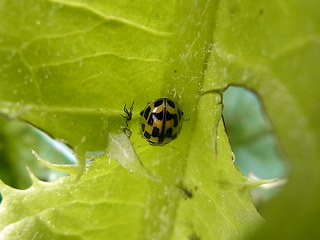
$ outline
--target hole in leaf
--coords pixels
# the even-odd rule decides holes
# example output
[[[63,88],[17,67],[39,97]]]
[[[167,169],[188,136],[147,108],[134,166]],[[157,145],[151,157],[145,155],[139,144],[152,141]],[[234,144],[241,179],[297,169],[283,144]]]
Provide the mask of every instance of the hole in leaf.
[[[45,166],[32,154],[32,150],[35,150],[44,160],[57,164],[75,164],[75,159],[70,149],[63,144],[52,139],[46,134],[26,123],[16,120],[12,120],[0,116],[0,179],[8,185],[18,189],[25,189],[31,186],[32,182],[26,168],[28,167],[41,181],[53,181],[67,174],[50,169]]]
[[[232,149],[235,155],[235,163],[239,170],[245,175],[251,178],[260,179],[264,179],[281,178],[285,177],[286,169],[283,159],[277,148],[276,140],[273,134],[271,125],[265,115],[261,106],[258,98],[253,92],[241,87],[230,86],[225,92],[223,98],[224,107],[223,112],[224,118]],[[253,199],[259,211],[261,211],[260,206],[275,195],[279,191],[279,187],[284,184],[281,180],[276,183],[269,185],[265,185],[252,191]]]

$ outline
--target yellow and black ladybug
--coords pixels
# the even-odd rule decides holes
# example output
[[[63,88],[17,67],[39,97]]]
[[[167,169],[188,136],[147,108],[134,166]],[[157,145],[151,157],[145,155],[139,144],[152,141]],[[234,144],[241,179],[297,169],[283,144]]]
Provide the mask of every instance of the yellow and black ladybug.
[[[160,146],[168,143],[177,137],[181,129],[183,120],[182,118],[183,112],[177,102],[173,100],[166,98],[160,98],[153,101],[146,106],[145,109],[140,112],[140,121],[141,135],[152,145]]]

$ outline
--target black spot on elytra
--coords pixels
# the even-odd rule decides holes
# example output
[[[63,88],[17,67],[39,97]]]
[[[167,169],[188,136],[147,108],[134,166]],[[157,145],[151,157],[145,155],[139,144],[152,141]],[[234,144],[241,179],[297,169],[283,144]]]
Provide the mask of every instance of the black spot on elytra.
[[[167,121],[169,121],[173,119],[174,121],[174,127],[177,127],[178,125],[178,119],[177,114],[171,114],[171,113],[167,111],[166,118]]]
[[[140,116],[143,116],[144,112],[144,110],[143,110],[140,112]]]
[[[154,107],[157,107],[161,105],[162,103],[163,105],[163,100],[161,99],[157,100],[154,102]]]
[[[145,109],[144,113],[144,117],[146,121],[147,120],[150,112],[151,111],[151,107],[149,106]]]
[[[154,127],[152,132],[152,136],[155,137],[159,137],[160,131],[158,127]]]
[[[169,121],[172,119],[174,114],[171,114],[168,110],[166,113],[166,120]]]
[[[149,117],[147,122],[148,124],[148,125],[152,126],[155,118],[156,118],[156,113],[151,113]]]
[[[144,133],[144,137],[147,139],[150,139],[151,135],[150,136],[149,132],[145,131]]]
[[[178,118],[177,114],[174,114],[173,118],[174,120],[174,127],[177,127],[178,125]]]
[[[172,136],[172,128],[169,128],[168,130],[167,128],[166,135],[167,138],[171,138]]]
[[[145,129],[145,124],[142,124],[141,126],[143,133]]]
[[[168,105],[173,108],[175,108],[175,105],[173,101],[169,100],[167,100]]]
[[[160,112],[155,114],[156,115],[156,119],[161,120],[163,120],[163,111]]]

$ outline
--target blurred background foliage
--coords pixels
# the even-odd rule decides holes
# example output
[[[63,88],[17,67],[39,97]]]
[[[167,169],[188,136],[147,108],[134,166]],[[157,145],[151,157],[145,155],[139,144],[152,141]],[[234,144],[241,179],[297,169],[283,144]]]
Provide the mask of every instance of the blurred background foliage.
[[[225,123],[233,152],[235,156],[235,161],[236,165],[241,172],[248,177],[256,179],[265,179],[280,178],[276,183],[264,185],[252,190],[253,200],[259,212],[263,215],[263,206],[266,202],[277,194],[284,182],[284,178],[286,177],[287,169],[285,158],[282,154],[276,138],[273,132],[271,123],[267,117],[257,95],[250,91],[242,87],[230,86],[225,92],[223,99],[224,108],[223,113]]]
[[[70,150],[65,145],[53,140],[48,136],[34,127],[18,120],[13,120],[0,115],[0,179],[12,187],[20,189],[25,189],[31,186],[31,180],[27,171],[27,167],[40,179],[44,181],[52,181],[66,174],[64,173],[51,170],[41,164],[32,153],[32,150],[36,151],[43,158],[50,162],[60,164],[66,164],[75,163],[75,159]]]
[[[233,151],[236,157],[236,163],[239,169],[247,176],[255,176],[261,179],[266,179],[284,177],[285,171],[285,166],[278,149],[276,139],[272,132],[272,127],[265,115],[257,97],[257,96],[248,90],[240,87],[229,87],[224,96],[224,109],[223,113],[226,125]]]

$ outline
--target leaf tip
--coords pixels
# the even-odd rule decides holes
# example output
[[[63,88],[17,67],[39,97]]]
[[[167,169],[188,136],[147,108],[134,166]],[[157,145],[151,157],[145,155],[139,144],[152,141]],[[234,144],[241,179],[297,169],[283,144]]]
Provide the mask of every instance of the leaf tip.
[[[75,165],[66,165],[54,164],[47,161],[40,157],[38,153],[36,151],[32,150],[31,150],[33,155],[45,166],[53,170],[60,171],[60,172],[64,172],[72,176],[81,175],[80,173],[79,175],[79,167]]]
[[[40,181],[34,174],[29,167],[26,167],[27,170],[30,177],[32,181],[33,185],[37,185]]]

